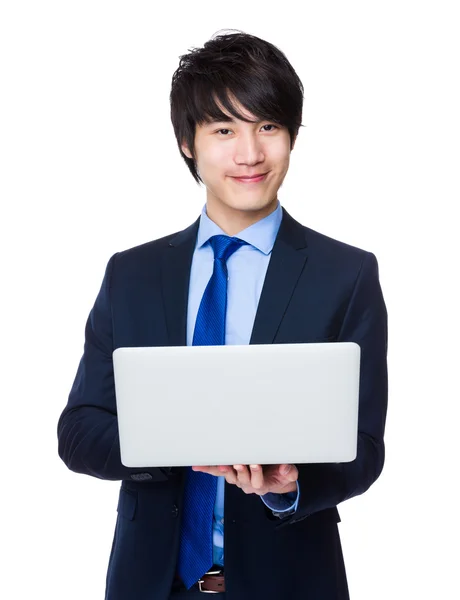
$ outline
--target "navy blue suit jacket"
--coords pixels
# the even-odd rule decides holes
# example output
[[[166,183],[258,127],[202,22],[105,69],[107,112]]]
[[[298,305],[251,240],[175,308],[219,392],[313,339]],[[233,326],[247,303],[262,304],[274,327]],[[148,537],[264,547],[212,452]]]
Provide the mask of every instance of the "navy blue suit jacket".
[[[340,464],[298,464],[301,495],[298,509],[293,515],[278,519],[256,495],[247,495],[236,486],[225,483],[225,524],[224,533],[226,593],[227,600],[294,600],[301,599],[335,600],[348,598],[347,583],[337,523],[341,521],[336,505],[367,490],[380,474],[384,463],[384,433],[387,405],[387,313],[379,281],[376,255],[327,237],[295,221],[283,207],[283,217],[272,252],[252,331],[251,344],[353,341],[361,346],[359,428],[357,457],[353,462]],[[103,479],[121,480],[116,526],[107,574],[106,600],[167,600],[175,573],[182,508],[184,468],[128,468],[121,464],[111,352],[118,347],[186,345],[186,319],[190,268],[200,219],[187,229],[119,253],[110,258],[102,285],[86,324],[84,352],[67,403],[58,422],[58,453],[70,470]],[[289,412],[280,416],[286,428],[296,415]]]

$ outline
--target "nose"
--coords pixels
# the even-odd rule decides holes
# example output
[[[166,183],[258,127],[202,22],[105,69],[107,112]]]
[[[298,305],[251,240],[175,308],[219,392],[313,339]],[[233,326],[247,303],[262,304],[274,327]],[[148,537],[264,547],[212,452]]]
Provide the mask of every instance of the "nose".
[[[257,137],[256,135],[248,134],[249,135],[243,136],[239,139],[236,147],[234,160],[236,164],[241,164],[254,165],[264,160],[265,156],[263,150],[261,141]]]

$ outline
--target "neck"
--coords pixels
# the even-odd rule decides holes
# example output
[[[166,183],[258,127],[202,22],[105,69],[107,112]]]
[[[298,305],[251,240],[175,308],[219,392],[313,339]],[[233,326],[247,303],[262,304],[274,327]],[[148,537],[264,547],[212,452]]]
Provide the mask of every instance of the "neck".
[[[218,204],[209,200],[209,197],[206,205],[206,215],[215,223],[229,236],[233,236],[266,217],[277,209],[278,201],[277,196],[275,199],[266,206],[259,209],[251,210],[239,210],[220,203]]]

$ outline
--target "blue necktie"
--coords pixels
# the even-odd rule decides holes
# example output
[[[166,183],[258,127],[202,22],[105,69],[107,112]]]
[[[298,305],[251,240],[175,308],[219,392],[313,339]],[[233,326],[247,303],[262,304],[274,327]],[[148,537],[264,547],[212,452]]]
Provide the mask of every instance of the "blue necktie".
[[[213,566],[213,551],[212,530],[213,514],[217,488],[217,477],[206,473],[196,472],[189,467],[186,471],[183,512],[178,561],[178,573],[188,590]],[[193,340],[193,345],[224,345],[227,301],[227,283],[228,275],[226,261],[245,241],[224,235],[215,235],[209,240],[214,252],[214,262],[213,273],[208,283],[202,298],[196,321]]]

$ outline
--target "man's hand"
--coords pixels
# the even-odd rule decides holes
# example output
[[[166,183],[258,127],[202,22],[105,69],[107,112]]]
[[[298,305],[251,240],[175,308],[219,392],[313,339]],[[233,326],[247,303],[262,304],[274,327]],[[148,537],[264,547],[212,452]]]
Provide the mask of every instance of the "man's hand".
[[[266,465],[263,469],[261,465],[251,465],[248,467],[244,465],[222,466],[192,466],[193,470],[210,474],[216,476],[224,475],[226,480],[230,484],[235,484],[247,494],[255,493],[253,494],[263,495],[269,493],[275,493],[282,494],[297,491],[297,486],[296,481],[298,477],[298,468],[294,465],[281,464],[283,465]]]

